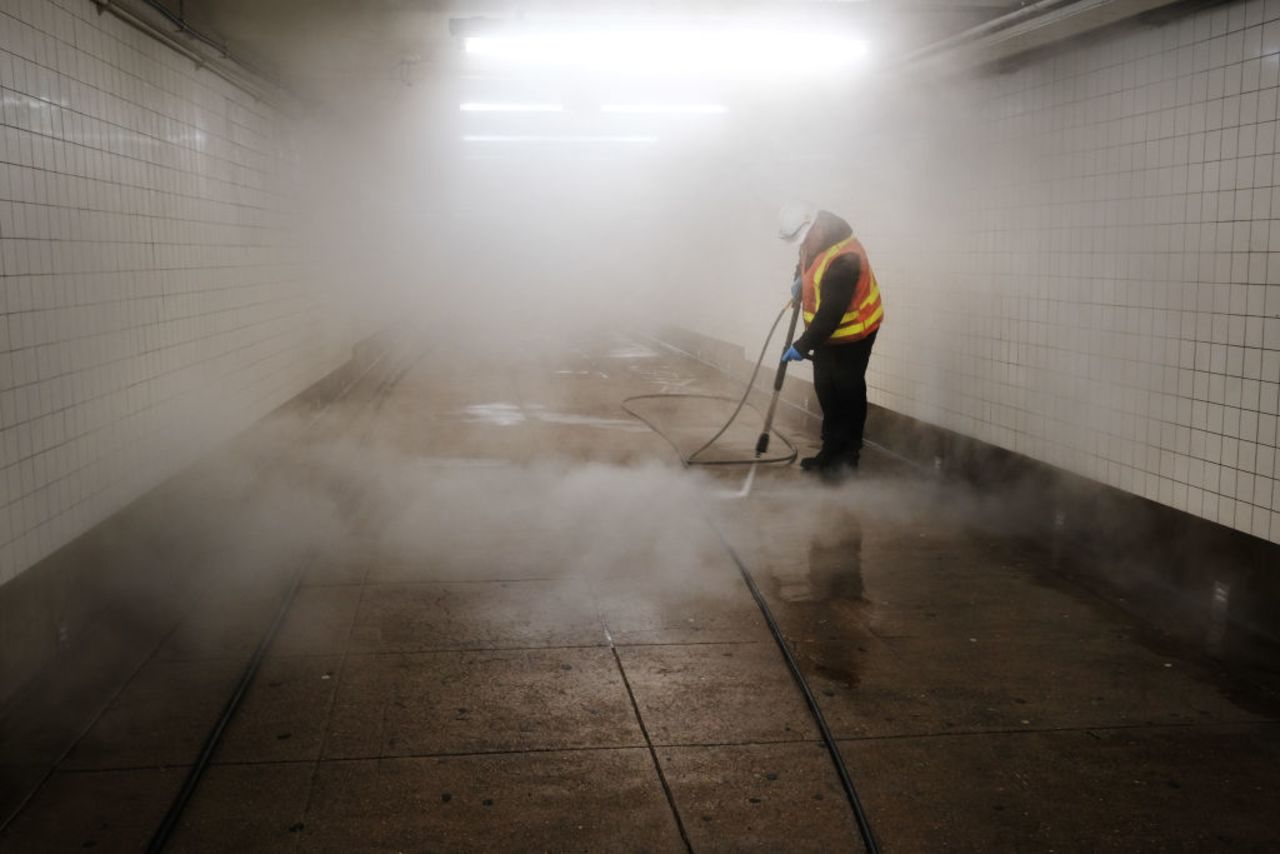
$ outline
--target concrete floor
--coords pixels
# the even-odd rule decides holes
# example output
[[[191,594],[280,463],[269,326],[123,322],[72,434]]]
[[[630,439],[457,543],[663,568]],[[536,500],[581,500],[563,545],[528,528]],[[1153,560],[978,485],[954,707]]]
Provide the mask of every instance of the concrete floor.
[[[937,484],[873,449],[857,483],[824,488],[793,468],[762,472],[749,499],[723,498],[742,483],[743,470],[682,472],[663,441],[619,412],[623,396],[668,391],[734,392],[732,384],[708,368],[637,341],[614,339],[559,356],[468,361],[463,370],[423,359],[354,424],[302,445],[287,426],[266,432],[330,483],[349,483],[362,499],[325,520],[290,519],[288,492],[280,494],[280,525],[312,524],[316,534],[302,585],[171,846],[180,851],[860,851],[858,830],[817,731],[720,535],[757,577],[827,717],[885,851],[1125,851],[1280,850],[1280,727],[1275,703],[1052,571],[1052,552],[1005,536],[995,496],[976,503],[963,489]],[[140,851],[156,827],[287,586],[286,573],[231,573],[212,587],[82,735],[0,836],[3,851]],[[648,403],[646,410],[691,451],[728,410],[715,402]],[[789,410],[781,427],[812,450],[817,424]],[[726,448],[750,454],[756,425],[726,436]]]

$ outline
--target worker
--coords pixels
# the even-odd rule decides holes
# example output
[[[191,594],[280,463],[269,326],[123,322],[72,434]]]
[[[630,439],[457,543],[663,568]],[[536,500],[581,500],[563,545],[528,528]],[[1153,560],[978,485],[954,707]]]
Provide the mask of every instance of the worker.
[[[825,479],[838,480],[857,471],[867,411],[866,372],[873,346],[884,315],[880,293],[865,250],[843,218],[805,203],[789,203],[779,212],[779,237],[800,247],[792,295],[802,303],[805,330],[781,357],[784,362],[812,358],[815,391],[823,412],[820,452],[801,460],[802,469],[823,475]]]

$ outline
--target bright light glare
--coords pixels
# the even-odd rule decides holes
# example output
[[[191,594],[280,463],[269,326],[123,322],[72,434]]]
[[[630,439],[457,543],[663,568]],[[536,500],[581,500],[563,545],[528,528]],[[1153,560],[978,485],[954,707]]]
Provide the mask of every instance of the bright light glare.
[[[563,112],[564,106],[557,104],[522,103],[499,103],[467,102],[459,105],[459,111],[464,112],[527,112],[536,113]]]
[[[515,142],[587,143],[653,143],[658,141],[658,137],[650,136],[628,136],[616,135],[594,136],[558,136],[536,135],[468,135],[461,138],[465,142],[492,142],[496,143]]]
[[[709,104],[611,104],[600,107],[602,112],[615,113],[648,114],[722,114],[728,112],[728,107],[723,105]]]
[[[517,65],[586,68],[595,70],[643,74],[697,74],[745,76],[773,76],[842,71],[864,63],[868,53],[867,41],[844,35],[816,32],[807,33],[770,30],[719,30],[689,31],[656,29],[652,30],[611,30],[565,33],[531,33],[466,38],[465,49],[469,55]]]

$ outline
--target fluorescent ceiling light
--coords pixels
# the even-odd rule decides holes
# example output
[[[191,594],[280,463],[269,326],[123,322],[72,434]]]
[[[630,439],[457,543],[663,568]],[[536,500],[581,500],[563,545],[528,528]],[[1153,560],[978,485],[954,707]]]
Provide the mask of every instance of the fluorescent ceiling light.
[[[534,113],[563,112],[564,106],[557,104],[521,103],[502,103],[469,102],[458,105],[461,112],[529,112]]]
[[[618,113],[649,114],[722,114],[728,112],[728,107],[723,105],[709,104],[609,104],[601,107],[601,112]]]
[[[632,29],[543,33],[534,32],[466,38],[465,51],[474,57],[516,65],[576,68],[653,75],[698,73],[717,75],[770,76],[839,71],[865,63],[868,51],[867,42],[850,36],[825,32],[791,32],[776,30],[721,29],[717,30]]]
[[[584,136],[573,135],[561,136],[539,135],[466,135],[461,138],[466,142],[543,142],[566,143],[650,143],[657,142],[659,138],[652,136],[628,136],[618,135]]]

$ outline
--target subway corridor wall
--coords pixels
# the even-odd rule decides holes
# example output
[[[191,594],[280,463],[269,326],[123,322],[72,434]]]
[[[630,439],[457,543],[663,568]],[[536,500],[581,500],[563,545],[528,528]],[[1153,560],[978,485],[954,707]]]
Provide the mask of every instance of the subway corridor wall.
[[[333,322],[303,263],[293,231],[297,182],[303,180],[287,111],[241,90],[86,0],[6,0],[0,4],[0,94],[3,98],[0,193],[0,439],[5,465],[0,472],[0,584],[11,579],[330,372],[350,355],[350,338]]]
[[[1277,415],[1280,410],[1280,194],[1276,172],[1277,102],[1280,80],[1280,3],[1255,1],[1215,5],[1159,22],[1134,21],[970,77],[915,80],[911,92],[881,108],[851,143],[848,173],[822,203],[846,215],[869,249],[883,288],[887,317],[868,375],[875,404],[1275,543],[1280,541],[1280,474],[1277,470]]]

